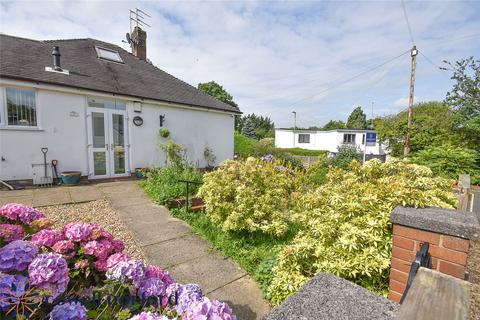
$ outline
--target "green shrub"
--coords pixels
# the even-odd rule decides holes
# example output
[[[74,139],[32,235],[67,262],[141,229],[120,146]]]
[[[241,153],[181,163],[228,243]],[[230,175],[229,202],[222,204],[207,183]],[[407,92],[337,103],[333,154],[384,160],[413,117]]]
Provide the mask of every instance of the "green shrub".
[[[283,166],[281,162],[273,159],[265,161],[251,157],[244,161],[226,161],[215,171],[204,175],[204,183],[199,190],[199,194],[205,201],[207,216],[224,230],[239,231],[260,231],[277,236],[283,234],[287,231],[290,217],[290,211],[294,204],[294,192],[298,189],[301,176],[299,172]]]
[[[360,154],[358,150],[355,146],[345,144],[338,147],[338,151],[335,156],[329,159],[329,164],[334,166],[337,167],[345,169],[348,167],[352,160],[360,160]]]
[[[173,139],[169,139],[166,143],[159,144],[159,148],[165,153],[166,157],[166,165],[174,167],[181,168],[187,165],[186,156],[186,148],[176,143]]]
[[[170,200],[178,199],[184,197],[186,192],[186,183],[178,183],[178,180],[202,181],[202,173],[195,169],[190,167],[171,167],[166,167],[153,169],[146,173],[147,179],[141,182],[141,184],[147,194],[160,204],[165,204]],[[198,186],[194,185],[190,185],[189,190],[189,195],[194,195],[198,190]]]
[[[479,155],[476,151],[454,146],[444,145],[446,146],[430,147],[415,153],[412,157],[412,161],[418,164],[428,166],[432,170],[434,174],[448,178],[458,180],[460,174],[470,174],[472,183],[480,184],[480,169],[478,165],[479,161]]]
[[[309,167],[306,171],[306,181],[308,185],[319,186],[324,184],[327,180],[327,175],[329,170],[328,163],[326,157],[322,157],[324,158],[321,158]]]
[[[451,192],[451,186],[448,180],[433,176],[429,168],[394,159],[384,164],[375,159],[367,162],[363,167],[355,160],[347,170],[331,167],[325,184],[305,193],[298,201],[298,213],[294,218],[303,228],[291,243],[280,252],[277,265],[273,268],[274,278],[269,289],[274,303],[278,304],[295,292],[308,280],[319,272],[328,272],[356,283],[378,293],[384,293],[388,286],[388,276],[392,246],[390,216],[393,209],[398,205],[417,207],[433,206],[451,208],[456,204],[456,199]]]

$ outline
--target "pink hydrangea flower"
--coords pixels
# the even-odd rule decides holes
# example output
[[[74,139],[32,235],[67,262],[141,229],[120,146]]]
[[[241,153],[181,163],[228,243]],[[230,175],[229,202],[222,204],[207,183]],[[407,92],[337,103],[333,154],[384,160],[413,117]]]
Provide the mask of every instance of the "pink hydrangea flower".
[[[61,254],[67,257],[73,257],[75,254],[75,244],[72,242],[68,240],[62,240],[55,243],[52,248],[56,253]]]
[[[24,232],[22,226],[18,225],[4,224],[0,224],[0,239],[3,239],[6,243],[11,242],[17,240],[21,240],[24,236]]]
[[[91,255],[101,260],[106,260],[109,254],[113,252],[114,249],[110,241],[106,239],[103,239],[99,241],[95,240],[87,242],[84,246],[84,250],[85,254]]]
[[[119,240],[111,240],[111,243],[113,247],[113,250],[117,253],[122,252],[125,248],[123,241]]]
[[[15,220],[19,219],[23,223],[30,225],[33,221],[46,217],[42,213],[35,209],[22,204],[12,203],[8,203],[0,208],[0,216],[3,216],[11,220]]]
[[[6,204],[0,208],[0,216],[6,217],[7,218],[11,220],[17,220],[20,213],[24,211],[26,207],[24,205],[15,203],[9,203],[7,204]]]
[[[107,269],[113,268],[115,266],[120,262],[125,261],[127,261],[131,259],[128,255],[122,252],[118,253],[116,253],[109,256],[107,260]]]
[[[139,314],[134,316],[128,320],[168,320],[168,318],[164,316],[159,315],[151,312],[143,312]]]
[[[95,262],[95,267],[96,267],[98,271],[104,272],[108,270],[107,265],[107,261],[102,259]]]
[[[41,230],[33,235],[31,241],[36,245],[40,247],[44,246],[48,247],[52,247],[53,245],[59,241],[63,240],[63,235],[57,231],[48,229],[43,229],[45,230]]]
[[[70,223],[64,226],[63,232],[66,238],[70,240],[75,242],[88,241],[92,233],[92,231],[93,225],[87,223],[79,222],[73,222],[75,223]]]

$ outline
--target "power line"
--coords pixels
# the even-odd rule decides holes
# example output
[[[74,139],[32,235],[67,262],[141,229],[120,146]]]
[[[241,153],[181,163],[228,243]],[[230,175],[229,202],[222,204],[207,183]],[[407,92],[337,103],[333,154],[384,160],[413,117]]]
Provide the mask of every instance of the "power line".
[[[346,79],[342,80],[336,84],[331,86],[312,95],[294,102],[293,104],[297,104],[298,103],[309,99],[315,96],[329,91],[337,88],[343,85],[364,75],[378,69],[387,64],[397,59],[410,52],[410,50],[408,50],[382,63],[362,72]]]
[[[410,39],[412,43],[412,45],[416,45],[415,44],[413,37],[412,30],[408,17],[405,5],[404,0],[401,0],[401,2],[403,10],[405,20],[408,28]]]

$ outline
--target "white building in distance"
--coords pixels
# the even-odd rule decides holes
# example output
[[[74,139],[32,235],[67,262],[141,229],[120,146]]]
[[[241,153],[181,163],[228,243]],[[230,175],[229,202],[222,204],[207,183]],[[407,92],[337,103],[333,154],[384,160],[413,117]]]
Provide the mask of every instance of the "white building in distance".
[[[344,129],[338,129],[325,131],[282,129],[279,128],[275,130],[275,146],[279,148],[299,148],[311,150],[323,150],[328,151],[330,155],[337,153],[340,146],[345,144],[355,146],[359,152],[366,155],[367,159],[373,156],[384,156],[386,153],[383,147],[378,141],[374,130]]]

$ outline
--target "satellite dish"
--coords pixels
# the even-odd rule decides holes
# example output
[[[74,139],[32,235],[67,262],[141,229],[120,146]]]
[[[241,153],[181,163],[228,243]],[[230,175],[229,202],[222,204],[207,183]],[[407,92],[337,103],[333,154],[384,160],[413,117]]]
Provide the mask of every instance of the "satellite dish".
[[[129,43],[131,43],[131,38],[129,33],[126,33],[126,37],[127,43],[131,44]]]

